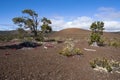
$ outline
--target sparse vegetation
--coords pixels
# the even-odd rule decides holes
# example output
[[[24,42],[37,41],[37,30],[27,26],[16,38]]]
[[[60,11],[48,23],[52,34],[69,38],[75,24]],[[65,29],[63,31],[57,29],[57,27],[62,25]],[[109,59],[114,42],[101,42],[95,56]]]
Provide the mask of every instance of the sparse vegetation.
[[[21,12],[24,14],[28,14],[29,16],[20,17],[16,17],[12,19],[14,23],[21,27],[22,29],[22,27],[29,28],[31,31],[32,32],[34,33],[34,36],[37,36],[37,34],[39,23],[38,14],[34,11],[30,9],[26,9]]]
[[[34,80],[41,79],[51,79],[56,80],[61,79],[65,80],[70,79],[79,80],[83,79],[83,80],[87,79],[88,80],[104,80],[106,79],[111,80],[109,79],[117,80],[119,79],[120,69],[120,62],[117,62],[120,60],[119,56],[120,56],[119,52],[120,52],[119,48],[115,48],[107,46],[103,47],[99,47],[95,48],[95,47],[88,46],[86,42],[87,42],[85,38],[89,35],[88,31],[81,32],[83,31],[81,29],[77,29],[73,30],[73,28],[71,29],[66,29],[69,31],[64,30],[59,32],[51,33],[45,39],[43,42],[37,42],[42,40],[41,39],[35,40],[30,34],[26,37],[23,38],[24,42],[18,41],[13,41],[13,40],[9,42],[0,43],[0,65],[1,63],[0,68],[1,79],[24,79],[36,79]],[[106,45],[108,45],[107,40],[113,41],[111,40],[111,37],[117,37],[118,40],[119,39],[119,35],[111,36],[111,34],[107,34],[107,36],[105,32],[105,35],[106,39],[102,38]],[[105,57],[109,58],[110,60],[104,58],[104,60],[99,58],[96,61],[94,58],[97,57]],[[21,69],[23,74],[19,74],[17,73],[21,73]],[[91,59],[93,59],[90,63],[89,60]],[[70,37],[73,39],[68,39],[68,37]],[[118,61],[113,60],[110,59],[112,59],[116,59]],[[21,67],[22,68],[18,69],[20,65]],[[78,73],[75,76],[74,73]],[[57,44],[60,42],[62,44]],[[14,36],[12,37],[16,37],[18,36]],[[58,51],[60,51],[60,55],[59,53]],[[90,76],[94,75],[94,77]],[[9,38],[9,35],[5,35],[8,36]],[[75,35],[77,34],[78,36]],[[40,38],[42,37],[37,37]],[[34,65],[36,66],[31,66]],[[96,70],[98,71],[93,71]]]
[[[99,69],[106,70],[108,71],[106,72],[110,72],[115,70],[119,68],[120,68],[120,62],[119,62],[112,60],[107,60],[106,58],[100,59],[97,58],[95,59],[94,60],[90,62],[91,67],[94,68],[98,69],[99,71]]]
[[[61,54],[65,56],[69,56],[78,55],[83,55],[82,51],[78,48],[75,48],[75,44],[74,44],[72,39],[68,39],[65,43],[65,45],[61,52],[58,53]]]
[[[16,34],[8,34],[10,35],[3,34],[5,35],[0,35],[0,42],[7,42],[12,40],[16,38],[16,36],[19,36]]]
[[[26,9],[22,11],[23,14],[27,14],[29,16],[20,17],[16,17],[12,19],[15,25],[16,23],[19,27],[20,26],[20,28],[18,28],[18,31],[22,34],[19,34],[20,39],[21,38],[25,37],[23,36],[24,34],[23,33],[24,29],[28,28],[29,29],[31,30],[31,33],[33,33],[33,38],[38,41],[42,41],[44,37],[44,35],[42,35],[46,33],[47,32],[48,33],[52,31],[52,30],[51,26],[47,25],[53,23],[48,19],[44,17],[41,21],[43,22],[43,25],[41,27],[41,31],[42,29],[41,33],[43,33],[43,34],[39,34],[38,35],[39,30],[38,32],[38,27],[40,27],[39,22],[40,24],[40,19],[38,18],[38,14],[34,11],[30,9]]]
[[[115,38],[108,41],[108,43],[109,46],[112,46],[118,48],[116,47],[120,47],[120,39]]]
[[[20,39],[24,39],[24,36],[25,38],[27,34],[27,30],[26,32],[23,28],[19,28],[17,29],[18,33],[18,38]]]

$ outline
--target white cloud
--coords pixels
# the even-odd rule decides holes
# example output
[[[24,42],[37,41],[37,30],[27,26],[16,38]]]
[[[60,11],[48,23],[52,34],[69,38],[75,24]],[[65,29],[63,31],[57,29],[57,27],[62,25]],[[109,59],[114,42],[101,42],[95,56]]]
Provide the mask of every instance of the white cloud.
[[[58,16],[56,20],[56,18],[52,19],[51,18],[53,29],[55,30],[59,30],[67,28],[78,28],[89,29],[89,27],[93,21],[93,19],[89,17],[85,16],[81,16],[83,17],[78,17],[71,20],[72,19],[67,19],[67,20],[66,22],[65,18],[60,18],[62,17],[58,18]]]
[[[120,11],[115,9],[116,8],[106,7],[102,7],[98,8],[98,14],[97,12],[94,16],[98,19],[104,21],[105,25],[105,31],[120,31]]]
[[[120,11],[117,10],[113,8],[108,8],[110,7],[106,8],[108,7],[101,7],[99,8],[98,9],[98,14],[97,12],[94,16],[100,19],[105,20],[120,20]]]
[[[66,22],[66,18],[62,17],[56,17],[52,19],[51,18],[52,24],[53,25],[51,25],[53,29],[53,30],[57,30],[57,31],[67,28],[76,28],[87,29],[88,30],[89,29],[91,24],[93,24],[91,23],[98,20],[93,19],[90,17],[84,16],[80,16],[82,17],[77,17],[71,20],[70,17],[68,20],[68,17]],[[105,25],[104,28],[105,26],[105,31],[113,32],[114,31],[120,31],[120,21],[110,20],[105,20],[103,21]]]
[[[120,31],[120,22],[118,21],[104,21],[105,25],[105,31],[113,32],[118,31]]]
[[[11,24],[0,24],[0,30],[15,30],[17,27],[15,25]]]

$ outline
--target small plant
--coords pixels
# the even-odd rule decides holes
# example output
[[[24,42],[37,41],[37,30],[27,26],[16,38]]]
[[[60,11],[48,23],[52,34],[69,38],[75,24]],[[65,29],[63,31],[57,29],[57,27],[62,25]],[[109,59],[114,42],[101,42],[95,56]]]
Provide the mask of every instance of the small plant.
[[[75,54],[79,55],[83,55],[82,51],[78,48],[75,48],[74,51]]]
[[[106,68],[108,72],[110,72],[112,68],[111,67],[109,64],[107,59],[105,58],[101,59],[103,60],[97,58],[91,62],[90,63],[91,67],[94,68],[99,67]]]
[[[109,65],[107,66],[106,67],[107,71],[110,72],[112,71],[112,67]]]
[[[98,58],[94,59],[94,60],[90,62],[91,67],[94,68],[102,68],[103,70],[106,69],[108,73],[109,72],[110,72],[114,70],[115,68],[115,70],[119,68],[120,68],[120,63],[116,61],[112,60],[111,61],[106,59],[107,58],[99,59]]]
[[[120,39],[115,38],[113,39],[112,39],[107,42],[109,46],[111,46],[116,47],[114,48],[120,47]]]
[[[80,49],[78,48],[73,47],[76,45],[74,44],[72,39],[70,39],[65,42],[65,46],[62,50],[62,52],[61,50],[59,54],[61,54],[65,56],[69,56],[78,55],[82,55],[82,53]]]
[[[59,54],[61,54],[65,56],[72,56],[71,52],[69,48],[65,47]]]
[[[96,65],[94,61],[92,62],[90,62],[90,64],[92,68],[96,68]]]

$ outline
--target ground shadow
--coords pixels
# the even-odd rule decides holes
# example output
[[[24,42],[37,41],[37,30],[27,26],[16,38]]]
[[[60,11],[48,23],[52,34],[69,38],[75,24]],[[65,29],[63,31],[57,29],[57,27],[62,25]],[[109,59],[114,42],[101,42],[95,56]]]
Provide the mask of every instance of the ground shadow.
[[[27,42],[24,42],[17,44],[10,45],[0,46],[0,49],[20,49],[24,47],[30,48],[34,48],[42,45],[40,44],[38,44],[34,42],[30,42],[26,41]]]

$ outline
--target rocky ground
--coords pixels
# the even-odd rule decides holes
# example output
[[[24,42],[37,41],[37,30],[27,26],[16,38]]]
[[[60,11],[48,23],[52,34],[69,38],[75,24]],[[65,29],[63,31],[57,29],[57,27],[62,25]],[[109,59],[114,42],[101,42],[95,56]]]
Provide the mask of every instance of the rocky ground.
[[[37,48],[30,48],[12,49],[0,49],[0,80],[120,80],[120,73],[109,73],[96,71],[92,69],[89,63],[92,60],[96,58],[102,58],[104,57],[108,59],[113,59],[119,61],[120,61],[120,48],[116,48],[107,46],[103,47],[96,47],[88,46],[87,42],[83,40],[82,41],[80,36],[80,39],[75,43],[76,47],[80,48],[82,52],[85,55],[77,55],[69,57],[64,56],[59,54],[60,50],[63,48],[64,44],[65,43],[55,44],[54,45],[54,46],[48,48],[44,48],[44,45],[36,47]],[[86,51],[85,48],[88,49],[92,49],[97,51]]]

